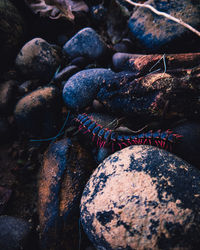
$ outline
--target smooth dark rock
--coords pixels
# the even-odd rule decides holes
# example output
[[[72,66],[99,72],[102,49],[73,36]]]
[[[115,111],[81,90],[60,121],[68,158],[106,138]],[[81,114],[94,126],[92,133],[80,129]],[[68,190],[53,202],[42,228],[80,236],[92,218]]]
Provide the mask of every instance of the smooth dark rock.
[[[7,114],[12,113],[16,101],[16,97],[18,86],[17,87],[18,83],[15,81],[11,80],[0,84],[0,114]]]
[[[72,65],[75,65],[80,68],[83,68],[88,65],[90,61],[89,62],[88,58],[82,57],[77,57],[71,60],[71,62]]]
[[[50,144],[50,145],[44,155],[44,159],[39,178],[38,208],[40,224],[40,232],[42,249],[78,249],[79,227],[79,207],[81,195],[86,182],[91,172],[95,165],[91,156],[86,150],[76,143],[67,138],[64,139]]]
[[[84,230],[96,248],[109,250],[114,249],[153,249],[173,249],[198,249],[200,242],[200,213],[199,209],[200,203],[200,172],[198,169],[172,154],[166,151],[150,146],[130,146],[106,158],[95,170],[91,176],[83,192],[81,200],[81,220]]]
[[[88,27],[81,30],[66,43],[63,47],[63,52],[73,59],[73,58],[81,56],[89,58],[93,60],[96,60],[101,58],[105,53],[107,49],[106,45],[104,43],[101,39],[101,38],[96,32],[96,31],[91,28]]]
[[[40,79],[48,81],[52,78],[61,62],[60,53],[56,47],[50,44],[41,38],[35,38],[25,44],[18,54],[15,62],[17,67],[23,76],[24,77],[30,79]]]
[[[128,70],[133,70],[133,67],[131,65],[130,59],[133,60],[137,58],[138,56],[134,54],[127,53],[123,53],[119,52],[117,53],[115,53],[112,58],[112,62],[115,70],[117,71]]]
[[[25,247],[27,247],[29,242],[28,242],[30,234],[31,229],[31,225],[29,223],[22,219],[3,215],[4,216],[0,216],[0,249],[5,250],[14,250],[29,249]]]
[[[200,169],[200,142],[200,123],[198,122],[186,122],[182,124],[181,124],[173,129],[174,132],[183,136],[180,141],[180,143],[175,144],[174,153],[175,153],[180,157],[192,164]]]
[[[94,69],[90,69],[81,71],[71,77],[66,83],[63,90],[63,97],[64,101],[68,107],[77,110],[81,109],[91,104],[95,97],[101,85],[114,79],[116,74],[112,71],[108,69],[98,68]]]
[[[51,80],[55,83],[59,83],[63,81],[67,81],[70,77],[79,71],[79,68],[78,67],[74,65],[69,65],[71,66],[68,66],[63,69],[57,74],[55,76],[53,80]]]
[[[24,132],[29,135],[36,136],[42,136],[42,138],[52,136],[57,134],[58,130],[58,126],[60,126],[61,106],[61,97],[57,88],[53,87],[43,87],[32,92],[20,99],[16,105],[14,113],[17,124],[20,132]]]
[[[197,44],[199,43],[198,37],[193,33],[187,29],[183,26],[179,24],[161,16],[156,15],[150,10],[146,8],[137,8],[129,20],[129,28],[131,33],[144,44],[147,49],[151,51],[155,51],[160,49],[160,48],[164,49],[164,52],[169,51],[174,52],[183,51],[187,52],[193,50],[193,39],[196,39]],[[200,10],[200,4],[195,1],[185,0],[180,1],[178,0],[167,1],[165,0],[150,0],[145,2],[145,4],[149,4],[158,10],[169,14],[179,19],[181,19],[185,22],[198,29],[200,22],[199,16]]]

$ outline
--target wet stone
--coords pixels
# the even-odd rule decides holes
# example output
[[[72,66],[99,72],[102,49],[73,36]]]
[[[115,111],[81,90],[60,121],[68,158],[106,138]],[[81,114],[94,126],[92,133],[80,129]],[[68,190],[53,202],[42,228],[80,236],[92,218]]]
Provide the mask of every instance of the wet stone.
[[[84,230],[94,245],[98,249],[153,249],[166,249],[166,245],[168,249],[198,249],[200,242],[200,214],[199,210],[200,202],[200,171],[196,168],[174,155],[164,150],[149,146],[131,146],[115,153],[104,160],[96,169],[91,176],[83,192],[81,203],[81,220]]]
[[[16,105],[14,113],[17,124],[20,132],[24,132],[28,135],[37,136],[51,136],[55,135],[58,131],[58,126],[60,126],[59,121],[60,121],[61,107],[61,103],[59,91],[56,87],[43,87],[32,92],[21,98]]]
[[[65,104],[66,102],[67,107],[78,110],[83,108],[91,104],[95,97],[99,89],[104,82],[108,82],[114,79],[115,75],[115,73],[109,69],[97,68],[93,69],[90,69],[81,71],[71,77],[65,84],[63,90],[63,97]]]
[[[102,57],[105,53],[107,49],[106,45],[104,43],[101,39],[101,38],[96,32],[96,31],[91,28],[88,27],[81,30],[66,43],[63,47],[63,52],[69,56],[71,58],[73,58],[81,56],[89,58],[93,60],[96,60]]]
[[[55,83],[59,83],[63,81],[67,81],[70,77],[79,71],[79,68],[75,65],[72,65],[68,66],[63,69],[58,73],[57,73],[52,81]]]
[[[161,48],[170,51],[183,51],[187,52],[193,49],[194,44],[191,42],[194,38],[198,43],[198,37],[193,33],[189,31],[183,26],[179,24],[161,16],[156,15],[150,10],[146,8],[137,8],[129,20],[129,27],[131,34],[142,42],[149,51],[157,51]],[[159,11],[164,12],[179,19],[184,20],[184,22],[198,29],[200,22],[199,16],[200,4],[195,1],[185,0],[181,1],[177,0],[170,1],[160,0],[150,0],[145,2],[145,4],[149,4],[155,8]],[[184,44],[182,41],[184,38]]]
[[[22,48],[18,54],[15,62],[17,67],[21,73],[25,78],[32,79],[36,78],[38,79],[42,79],[47,81],[51,79],[52,78],[61,62],[60,55],[60,53],[57,48],[41,38],[35,38],[25,44]]]
[[[29,223],[22,219],[14,217],[2,215],[1,217],[0,215],[0,249],[5,250],[16,250],[25,249],[28,245],[29,235],[30,237],[31,226]]]

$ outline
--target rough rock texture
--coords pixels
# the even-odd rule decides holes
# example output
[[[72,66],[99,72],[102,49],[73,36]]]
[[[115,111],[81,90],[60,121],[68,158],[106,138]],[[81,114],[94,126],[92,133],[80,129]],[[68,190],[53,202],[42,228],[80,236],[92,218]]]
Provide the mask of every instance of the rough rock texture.
[[[199,38],[198,37],[181,25],[166,18],[157,15],[148,9],[144,8],[137,8],[133,13],[133,14],[129,21],[129,26],[131,33],[145,45],[148,49],[153,50],[157,50],[162,47],[167,47],[168,50],[178,50],[181,48],[186,50],[192,40],[192,34],[195,38]],[[145,4],[148,4],[156,8],[157,10],[165,12],[179,19],[181,19],[192,26],[197,28],[200,24],[199,11],[200,13],[200,4],[195,1],[185,0],[180,1],[178,0],[173,0],[169,1],[163,0],[150,0],[145,2]],[[185,39],[183,43],[180,43],[181,39]],[[192,49],[192,46],[189,47]],[[186,42],[188,39],[188,43]]]
[[[26,76],[29,80],[30,79],[36,78],[41,79],[48,81],[52,78],[61,62],[60,56],[58,50],[52,45],[47,42],[41,38],[35,38],[25,44],[22,48],[18,54],[15,62],[17,67],[20,71],[25,78]]]
[[[22,219],[9,216],[0,216],[0,249],[5,250],[16,250],[27,249],[28,238],[30,234],[31,229],[31,225],[29,223]]]
[[[96,32],[96,31],[91,28],[85,28],[81,30],[66,43],[63,47],[63,52],[66,54],[71,58],[82,56],[95,60],[101,58],[105,53],[107,48],[103,41],[102,41],[100,37]]]
[[[81,219],[84,230],[97,249],[186,249],[198,249],[200,242],[200,213],[199,209],[200,203],[200,171],[179,158],[163,150],[150,146],[132,146],[115,153],[104,160],[93,173],[84,190],[81,201]]]
[[[60,95],[57,88],[50,86],[52,87],[48,87],[40,88],[28,94],[19,100],[16,105],[14,113],[15,117],[18,127],[21,132],[26,132],[30,135],[37,136],[50,136],[54,135],[58,132],[59,120],[61,113],[61,106]]]
[[[40,224],[41,246],[45,249],[78,249],[78,234],[79,205],[82,192],[85,184],[91,172],[95,165],[89,153],[78,144],[73,142],[69,139],[64,139],[51,144],[50,145],[44,156],[43,166],[39,175],[39,182],[38,207]]]
[[[103,82],[107,82],[113,79],[115,75],[116,74],[112,71],[108,69],[98,68],[94,69],[90,69],[81,71],[71,77],[66,83],[63,90],[63,97],[64,101],[68,107],[74,109],[78,109],[76,110],[83,108],[92,103],[99,89]]]

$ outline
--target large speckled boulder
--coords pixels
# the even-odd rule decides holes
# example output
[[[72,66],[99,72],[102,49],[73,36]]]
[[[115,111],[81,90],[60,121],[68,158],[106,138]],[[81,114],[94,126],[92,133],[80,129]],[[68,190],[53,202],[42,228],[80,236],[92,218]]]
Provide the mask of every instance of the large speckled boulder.
[[[83,227],[89,238],[97,249],[188,249],[198,249],[200,242],[200,174],[199,170],[168,152],[151,146],[130,146],[106,158],[93,173],[83,192],[81,203],[81,219]]]

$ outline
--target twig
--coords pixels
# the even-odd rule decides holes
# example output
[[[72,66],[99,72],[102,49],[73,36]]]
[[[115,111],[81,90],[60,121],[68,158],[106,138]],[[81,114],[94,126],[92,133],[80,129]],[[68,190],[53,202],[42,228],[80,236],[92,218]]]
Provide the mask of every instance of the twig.
[[[166,18],[171,20],[177,23],[178,23],[191,31],[200,37],[200,32],[194,28],[190,25],[186,23],[180,19],[174,17],[164,12],[159,11],[152,6],[148,4],[146,4],[136,3],[130,0],[125,0],[123,1],[127,2],[132,5],[139,7],[147,8],[149,9],[156,14],[162,16],[166,17]]]

